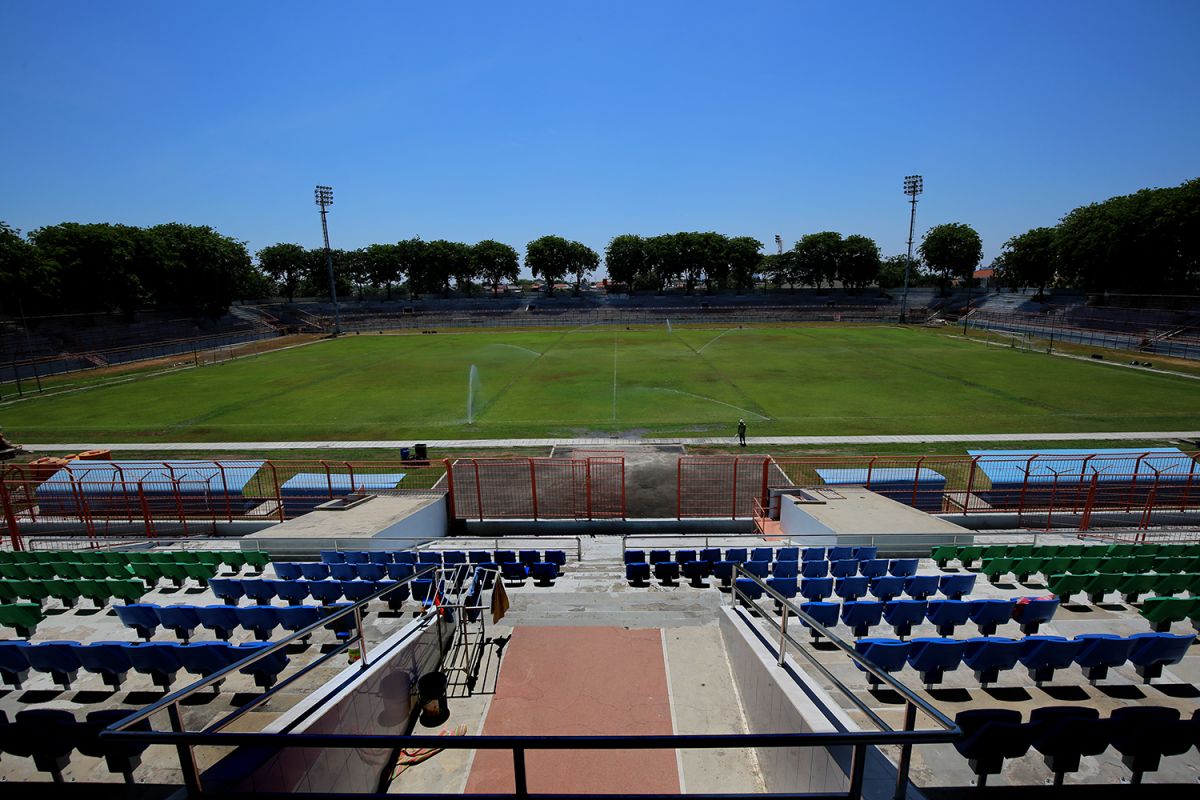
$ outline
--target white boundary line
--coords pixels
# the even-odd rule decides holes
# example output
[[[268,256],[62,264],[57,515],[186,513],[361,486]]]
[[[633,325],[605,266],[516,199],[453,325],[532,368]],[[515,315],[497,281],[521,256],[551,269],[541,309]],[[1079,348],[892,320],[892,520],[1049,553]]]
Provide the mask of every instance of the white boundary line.
[[[660,637],[666,685],[667,689],[669,710],[672,729],[672,733],[677,734],[679,730],[675,712],[675,704],[672,686],[666,629],[660,628]],[[681,752],[677,747],[674,751],[681,795],[687,793]]]

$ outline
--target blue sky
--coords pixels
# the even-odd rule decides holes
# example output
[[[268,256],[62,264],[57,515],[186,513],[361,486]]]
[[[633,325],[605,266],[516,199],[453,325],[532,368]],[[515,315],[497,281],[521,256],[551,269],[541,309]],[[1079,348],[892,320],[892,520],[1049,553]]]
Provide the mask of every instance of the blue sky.
[[[1077,205],[1144,187],[1174,185],[1200,174],[1200,2],[1130,2],[666,2],[440,3],[56,2],[7,0],[0,19],[3,178],[0,218],[25,230],[62,221],[206,223],[257,248],[280,240],[317,246],[321,232],[311,193],[316,182],[334,185],[333,244],[346,248],[416,236],[467,241],[493,237],[517,246],[548,232],[579,239],[600,251],[613,234],[706,230],[791,242],[805,233],[829,229],[872,236],[887,255],[903,251],[908,222],[902,176],[923,173],[927,189],[918,208],[918,235],[932,224],[961,220],[981,231],[988,261],[1009,236],[1056,220]]]

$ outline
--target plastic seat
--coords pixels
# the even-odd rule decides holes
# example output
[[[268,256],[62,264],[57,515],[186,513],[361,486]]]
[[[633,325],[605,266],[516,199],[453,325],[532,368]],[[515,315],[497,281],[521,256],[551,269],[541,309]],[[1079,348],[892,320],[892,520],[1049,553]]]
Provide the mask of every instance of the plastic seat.
[[[169,690],[182,664],[179,652],[180,645],[176,643],[151,642],[128,645],[127,652],[133,669],[140,674],[149,675],[154,683],[165,691]]]
[[[1145,600],[1138,612],[1151,623],[1156,632],[1165,632],[1169,630],[1173,622],[1182,621],[1187,618],[1200,616],[1200,599],[1194,598],[1152,597]]]
[[[285,650],[281,649],[270,655],[240,669],[239,672],[253,676],[256,684],[264,689],[269,689],[277,680],[279,673],[288,666],[289,660]],[[255,650],[270,646],[269,644],[251,643],[241,644],[237,649],[243,658],[252,654]]]
[[[680,569],[678,563],[671,561],[654,562],[654,571],[655,577],[665,585],[673,585],[678,579],[680,575]]]
[[[113,606],[119,620],[127,627],[132,627],[140,638],[149,641],[157,631],[160,624],[156,606],[152,604],[129,604]]]
[[[762,561],[771,562],[774,558],[773,548],[769,547],[756,547],[751,550],[750,561]]]
[[[793,561],[775,561],[772,573],[774,577],[783,578],[798,578],[798,571],[797,567],[799,562]],[[825,562],[805,562],[805,567],[809,564],[819,564],[823,566]],[[821,574],[807,575],[806,573],[806,577],[824,577]]]
[[[818,623],[827,629],[836,626],[838,620],[840,607],[837,602],[811,601],[803,603],[800,607],[803,612],[811,617]],[[814,641],[821,637],[818,631],[801,618],[801,624],[809,628]]]
[[[1144,773],[1156,771],[1163,755],[1179,755],[1190,749],[1191,742],[1175,735],[1180,715],[1178,709],[1152,706],[1128,706],[1113,710],[1110,719],[1112,726],[1111,744],[1122,756],[1122,762],[1132,771],[1131,784],[1140,784]]]
[[[886,601],[894,599],[904,592],[906,578],[899,576],[881,576],[870,581],[870,593],[879,600]]]
[[[973,591],[976,579],[976,574],[946,574],[939,577],[939,589],[944,596],[950,599],[961,599]]]
[[[355,566],[357,579],[368,581],[378,581],[384,579],[387,574],[386,566],[381,564],[373,563],[361,564]],[[464,554],[458,553],[464,559],[453,563],[458,564],[466,563]]]
[[[418,563],[417,554],[412,551],[393,551],[393,563],[403,563],[414,564]],[[487,554],[487,558],[484,560],[490,560],[491,557],[489,551],[481,551]]]
[[[375,582],[371,581],[345,581],[341,582],[342,593],[346,600],[353,603],[360,602],[367,599],[378,590]]]
[[[651,549],[649,557],[649,562],[653,564],[672,561],[672,558],[670,550],[662,549]]]
[[[704,583],[704,579],[708,576],[710,569],[708,562],[694,560],[684,562],[679,566],[683,577],[687,579],[693,587],[700,588],[706,588],[707,584]]]
[[[201,624],[205,629],[213,631],[216,636],[223,640],[229,640],[236,629],[240,627],[240,622],[235,608],[227,605],[210,605],[201,606],[196,609]]]
[[[202,624],[196,606],[190,605],[169,605],[156,607],[156,611],[160,624],[175,633],[177,637],[185,643],[189,641],[193,631]]]
[[[231,605],[236,605],[241,598],[245,596],[244,586],[242,580],[238,579],[224,578],[215,578],[209,581],[210,588],[215,596],[224,602]]]
[[[127,602],[139,602],[145,593],[144,585],[141,581],[129,579],[107,579],[103,582],[111,597]]]
[[[39,771],[50,773],[56,783],[63,783],[62,771],[70,764],[70,757],[78,739],[79,727],[71,711],[59,709],[27,709],[17,713],[15,720],[10,726],[5,749],[15,755],[32,758],[35,766]]]
[[[869,579],[863,576],[838,579],[835,583],[835,593],[844,600],[850,601],[854,601],[867,594],[869,583]]]
[[[50,596],[58,600],[67,608],[73,608],[81,598],[81,594],[75,581],[56,578],[52,578],[45,581],[46,588]]]
[[[1006,557],[989,558],[985,557],[982,562],[981,573],[986,576],[989,581],[994,584],[998,583],[1002,577],[1010,573],[1017,562],[1017,559]]]
[[[323,580],[319,581],[309,581],[308,586],[309,595],[314,599],[324,604],[334,603],[342,598],[342,582],[334,580]]]
[[[309,605],[302,605],[276,609],[280,625],[284,629],[294,633],[318,622],[320,618],[320,607]],[[404,597],[408,596],[407,587],[401,587]]]
[[[773,576],[766,581],[769,588],[786,598],[795,598],[798,592],[798,578],[794,576],[789,577]]]
[[[490,563],[492,560],[492,555],[490,551],[482,550],[470,550],[467,555],[468,559],[468,563],[477,564]]]
[[[297,563],[287,562],[273,562],[272,566],[276,576],[282,580],[299,580],[302,576],[301,565]]]
[[[247,579],[242,582],[244,592],[247,597],[255,603],[260,605],[269,604],[272,599],[276,596],[275,582],[263,579]]]
[[[650,577],[651,566],[647,563],[641,562],[626,563],[625,570],[626,579],[634,586],[645,586]]]
[[[417,563],[422,564],[431,564],[440,565],[443,563],[442,558],[442,552],[434,550],[422,550],[417,553]],[[499,563],[504,563],[504,561],[515,561],[516,557],[514,551],[496,551],[496,556],[495,560]]]
[[[395,562],[385,566],[386,577],[391,580],[397,581],[402,580],[414,574],[416,569],[414,564],[405,562]],[[485,552],[483,553],[490,558],[490,553]],[[484,564],[490,562],[480,562]]]
[[[1124,577],[1124,573],[1111,573],[1104,572],[1091,575],[1082,588],[1087,595],[1090,603],[1099,605],[1109,593],[1116,592]]]
[[[329,565],[331,580],[348,581],[357,579],[358,575],[357,565],[349,563],[335,564]]]
[[[30,666],[34,671],[51,674],[53,680],[64,689],[69,690],[76,677],[81,665],[78,657],[74,650],[80,643],[72,641],[51,641],[32,645],[24,651]]]
[[[376,587],[381,587],[386,586],[390,583],[393,585],[393,589],[383,596],[391,611],[399,611],[410,595],[410,586],[406,583],[395,584],[391,582],[376,582]],[[481,588],[490,588],[490,583],[484,585],[485,581],[481,580],[480,584]],[[478,572],[478,565],[476,569]]]
[[[309,581],[305,580],[277,580],[273,581],[275,594],[279,599],[284,600],[290,605],[297,605],[309,597]]]
[[[913,558],[906,558],[902,559],[894,559],[890,561],[888,570],[890,575],[905,577],[915,575],[919,564],[919,559]]]
[[[1135,603],[1140,595],[1152,592],[1159,578],[1155,573],[1125,574],[1115,589],[1121,593],[1126,603],[1131,604]]]
[[[722,560],[722,557],[720,548],[705,548],[699,551],[699,560],[714,564]]]
[[[24,682],[27,678],[30,667],[26,652],[31,645],[23,641],[5,641],[0,641],[0,676],[6,684],[20,690]]]
[[[334,550],[322,550],[320,553],[321,561],[326,564],[345,563],[345,556],[343,552]]]
[[[642,563],[646,561],[646,555],[644,550],[625,550],[623,554],[624,564],[636,563]]]
[[[345,563],[350,564],[358,564],[367,563],[369,560],[369,554],[364,551],[344,551]]]
[[[748,604],[752,601],[760,599],[763,595],[763,590],[761,586],[753,580],[749,578],[737,578],[735,581],[738,598],[741,602]]]
[[[321,562],[302,562],[298,565],[302,579],[310,580],[321,580],[330,577],[330,568],[328,564]]]
[[[939,589],[941,576],[937,575],[912,575],[904,578],[904,593],[917,600],[924,600],[937,593]]]
[[[1129,660],[1129,654],[1136,640],[1112,634],[1098,633],[1078,634],[1075,639],[1082,643],[1074,658],[1075,663],[1081,667],[1086,678],[1093,684],[1106,677],[1110,668],[1122,666]]]
[[[942,545],[932,547],[930,553],[930,557],[936,564],[939,569],[945,569],[950,560],[957,558],[958,548],[953,545]]]
[[[936,626],[938,634],[943,637],[952,636],[956,627],[966,623],[970,617],[971,606],[969,601],[936,599],[928,601],[927,619],[930,623]]]
[[[1134,634],[1130,638],[1133,642],[1128,658],[1135,666],[1136,672],[1146,683],[1150,683],[1153,679],[1161,676],[1164,667],[1179,663],[1185,656],[1196,637],[1192,634],[1182,635],[1155,632]]]
[[[800,548],[796,547],[783,547],[777,549],[775,556],[775,561],[800,561]],[[807,560],[824,560],[823,550],[821,557],[814,559],[804,559]]]
[[[866,560],[860,560],[859,565],[859,571],[861,575],[868,578],[877,577],[887,574],[890,562],[886,559],[873,558]]]
[[[974,673],[981,686],[985,687],[997,680],[1000,672],[1010,670],[1019,662],[1022,646],[1019,640],[1003,637],[985,636],[966,639],[963,654],[963,661]]]
[[[829,574],[836,578],[851,577],[858,575],[859,563],[856,559],[842,559],[829,562]],[[820,563],[818,562],[808,562],[811,563]]]
[[[269,605],[251,605],[236,608],[236,611],[240,625],[244,628],[253,632],[255,638],[264,641],[269,640],[275,630],[279,625],[279,616],[276,609]]]
[[[552,585],[553,580],[557,578],[559,573],[557,565],[552,562],[534,562],[529,567],[530,577],[533,578],[538,586],[548,586]],[[693,563],[702,563],[700,562],[690,562]]]
[[[85,722],[81,724],[77,747],[80,753],[95,758],[103,758],[109,771],[123,776],[126,784],[134,784],[133,772],[140,764],[140,756],[150,746],[146,743],[133,743],[125,741],[104,740],[99,737],[99,732],[129,715],[125,709],[103,709],[86,714]],[[150,731],[150,721],[145,719],[129,726],[126,730]]]
[[[748,560],[748,552],[746,548],[728,548],[725,552],[725,560],[738,563],[744,562]]]
[[[744,563],[742,566],[745,571],[760,578],[764,579],[768,577],[771,565],[771,562],[762,560],[752,560]]]
[[[851,601],[843,603],[841,611],[841,622],[852,628],[855,637],[862,637],[867,635],[870,628],[880,623],[884,606],[883,602],[875,601]]]
[[[201,642],[180,646],[178,651],[182,668],[187,672],[206,678],[231,665],[236,659],[236,648],[225,642]]]
[[[859,561],[872,560],[876,559],[878,555],[878,546],[859,546],[853,548],[853,557]]]
[[[945,672],[954,670],[961,663],[965,648],[965,642],[947,638],[918,637],[911,640],[912,647],[908,661],[909,665],[920,673],[921,679],[927,689],[942,681]]]
[[[1020,661],[1028,670],[1031,678],[1039,688],[1045,682],[1053,679],[1054,672],[1071,664],[1082,646],[1082,642],[1078,640],[1069,640],[1060,636],[1042,636],[1028,636],[1022,640],[1022,649]]]
[[[809,578],[815,578],[826,577],[829,573],[829,564],[825,561],[804,561],[800,562],[801,568],[801,576]],[[785,565],[793,571],[796,569],[797,562],[793,561],[775,562],[776,575],[781,565]]]
[[[881,638],[861,638],[855,644],[855,649],[881,671],[888,673],[894,672],[903,668],[907,660],[911,647],[910,643],[893,639]],[[868,680],[872,688],[877,688],[881,681],[876,675],[867,672]],[[863,666],[855,664],[862,671]]]
[[[513,561],[511,562],[500,562],[501,574],[505,581],[521,584],[527,579],[528,571],[526,565]],[[676,576],[678,571],[676,568]]]
[[[1018,601],[1013,610],[1013,617],[1020,625],[1022,633],[1027,635],[1036,634],[1042,623],[1050,621],[1054,616],[1059,606],[1059,600],[1054,598],[1046,599],[1034,598],[1024,602]]]
[[[1109,744],[1111,728],[1110,720],[1100,720],[1098,709],[1078,706],[1038,707],[1031,711],[1029,726],[1032,732],[1032,746],[1043,755],[1046,765],[1055,775],[1054,786],[1061,786],[1065,775],[1079,770],[1082,756],[1097,756],[1106,750]]]
[[[827,559],[830,563],[842,560],[850,560],[854,559],[854,548],[849,546],[836,546],[828,548]]]
[[[422,579],[414,579],[410,584],[413,599],[424,604],[429,600],[432,590],[432,579],[420,578]]]
[[[814,602],[822,601],[833,595],[834,587],[834,578],[812,578],[812,579],[801,579],[799,593],[808,600]]]
[[[992,598],[985,598],[969,601],[969,619],[978,626],[980,634],[985,637],[993,636],[998,626],[1012,620],[1013,611],[1017,601]]]
[[[688,562],[697,560],[697,551],[693,549],[681,549],[676,551],[675,556],[675,561],[681,565]]]
[[[900,599],[890,601],[884,604],[883,618],[891,626],[898,637],[904,638],[910,635],[913,626],[923,622],[927,612],[927,602],[922,600]]]
[[[822,547],[807,547],[803,549],[802,560],[807,561],[819,561],[826,560],[826,550]]]

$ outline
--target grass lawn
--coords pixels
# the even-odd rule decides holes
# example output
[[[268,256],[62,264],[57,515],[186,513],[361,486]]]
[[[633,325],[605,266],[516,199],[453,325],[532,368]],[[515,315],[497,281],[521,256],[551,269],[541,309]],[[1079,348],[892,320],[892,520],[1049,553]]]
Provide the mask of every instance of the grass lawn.
[[[392,336],[353,336],[222,364],[136,379],[126,383],[0,405],[0,423],[11,440],[27,442],[329,440],[603,436],[614,434],[660,436],[732,435],[738,417],[746,418],[750,435],[1049,432],[1200,429],[1200,381],[982,345],[914,329],[875,327],[652,328],[631,330],[598,326],[571,329]],[[479,377],[469,392],[471,366]]]

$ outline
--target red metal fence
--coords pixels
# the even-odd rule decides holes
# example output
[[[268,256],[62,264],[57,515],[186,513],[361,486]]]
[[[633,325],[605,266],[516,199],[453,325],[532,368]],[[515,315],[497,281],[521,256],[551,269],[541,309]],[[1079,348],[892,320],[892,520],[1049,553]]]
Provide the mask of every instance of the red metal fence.
[[[624,458],[620,456],[594,456],[583,458],[458,459],[452,462],[447,475],[454,517],[467,519],[570,519],[583,520],[625,518]]]

